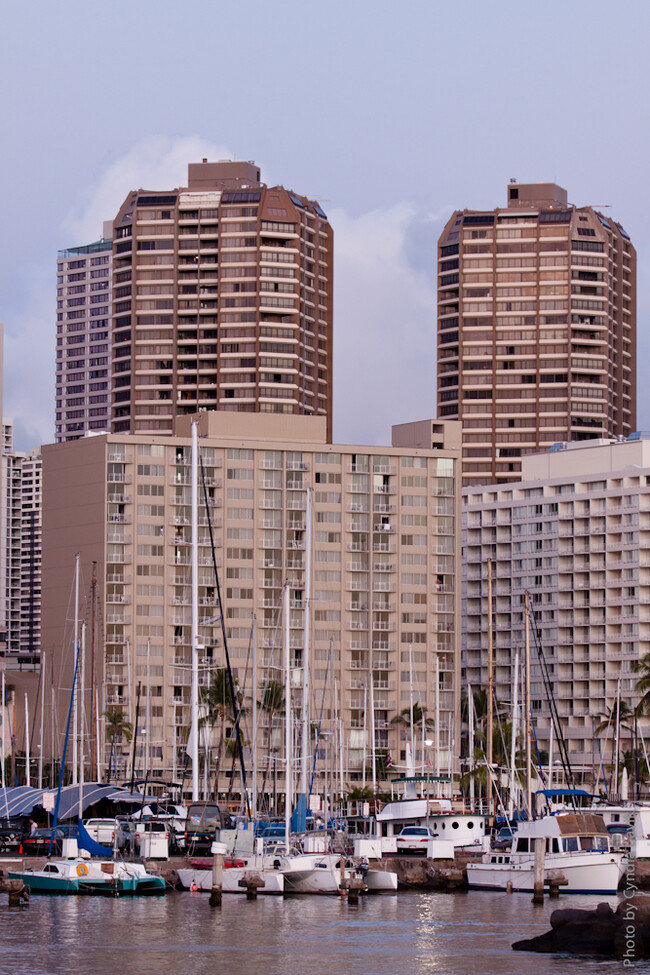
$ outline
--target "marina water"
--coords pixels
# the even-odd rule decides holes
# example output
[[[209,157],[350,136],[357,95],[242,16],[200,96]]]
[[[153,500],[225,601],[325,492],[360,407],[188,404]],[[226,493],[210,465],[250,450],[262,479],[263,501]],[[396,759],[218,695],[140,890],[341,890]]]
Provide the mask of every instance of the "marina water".
[[[178,893],[163,897],[114,899],[87,897],[33,896],[28,907],[8,908],[5,897],[0,905],[0,975],[125,975],[136,972],[146,975],[214,975],[220,971],[240,975],[354,975],[470,975],[543,975],[620,970],[621,963],[513,952],[510,944],[548,930],[551,911],[559,907],[594,907],[603,900],[615,905],[617,899],[588,896],[563,897],[534,908],[530,895],[477,892],[450,894],[412,892],[364,897],[356,907],[336,897],[262,898],[248,903],[243,896],[225,896],[222,908],[212,909],[206,894]]]

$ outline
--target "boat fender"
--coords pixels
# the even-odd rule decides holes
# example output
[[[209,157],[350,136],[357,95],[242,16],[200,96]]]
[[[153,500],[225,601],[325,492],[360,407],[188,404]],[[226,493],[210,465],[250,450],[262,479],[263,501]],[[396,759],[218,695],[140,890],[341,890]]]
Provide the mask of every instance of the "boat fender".
[[[79,877],[86,876],[88,873],[88,869],[86,865],[81,863],[77,865],[76,872]]]
[[[194,882],[191,883],[190,890],[192,892],[197,892],[198,890],[198,885]]]

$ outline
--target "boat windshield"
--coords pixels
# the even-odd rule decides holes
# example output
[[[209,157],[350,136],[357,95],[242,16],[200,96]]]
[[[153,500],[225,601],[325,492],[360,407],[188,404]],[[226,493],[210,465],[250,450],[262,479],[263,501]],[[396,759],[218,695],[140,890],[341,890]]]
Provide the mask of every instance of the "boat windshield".
[[[580,838],[580,846],[582,850],[591,851],[607,852],[609,848],[609,842],[608,837],[596,835],[594,836],[584,836]]]

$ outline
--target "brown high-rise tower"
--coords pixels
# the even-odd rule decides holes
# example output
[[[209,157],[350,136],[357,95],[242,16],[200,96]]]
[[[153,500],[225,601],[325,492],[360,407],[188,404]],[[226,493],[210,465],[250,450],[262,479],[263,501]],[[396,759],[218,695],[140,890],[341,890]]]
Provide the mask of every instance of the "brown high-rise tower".
[[[463,421],[463,480],[465,485],[519,480],[521,456],[563,441],[630,435],[636,423],[636,252],[622,226],[591,207],[576,207],[567,203],[567,191],[554,184],[521,184],[509,183],[507,207],[488,211],[455,211],[439,239],[437,403],[439,417]]]
[[[208,410],[282,413],[326,416],[329,441],[332,434],[332,230],[321,207],[316,203],[283,188],[263,185],[257,165],[249,162],[204,162],[189,165],[187,188],[157,192],[140,190],[129,193],[114,222],[111,399],[111,431],[118,433],[171,433],[176,415]]]

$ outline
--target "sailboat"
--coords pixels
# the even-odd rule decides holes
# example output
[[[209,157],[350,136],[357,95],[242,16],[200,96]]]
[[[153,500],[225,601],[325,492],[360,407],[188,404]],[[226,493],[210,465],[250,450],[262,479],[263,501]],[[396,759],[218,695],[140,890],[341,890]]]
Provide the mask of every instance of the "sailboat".
[[[148,873],[142,863],[113,860],[113,851],[100,845],[90,837],[82,822],[84,787],[83,733],[80,737],[79,774],[77,779],[76,760],[76,747],[73,752],[75,769],[73,777],[78,785],[78,829],[76,838],[64,838],[61,858],[48,857],[42,869],[24,869],[20,871],[9,871],[9,879],[20,879],[35,893],[62,894],[96,893],[117,896],[125,894],[165,894],[166,884],[162,877]],[[59,814],[71,720],[74,716],[75,733],[77,729],[77,701],[80,701],[81,729],[84,723],[84,663],[84,634],[81,640],[75,639],[75,660],[71,695],[52,830],[54,836]],[[100,861],[78,856],[80,849],[91,855],[98,855],[104,858]],[[79,558],[77,554],[76,561],[76,579],[78,588]],[[77,685],[80,668],[81,672],[79,695]],[[75,637],[78,631],[75,619]]]

